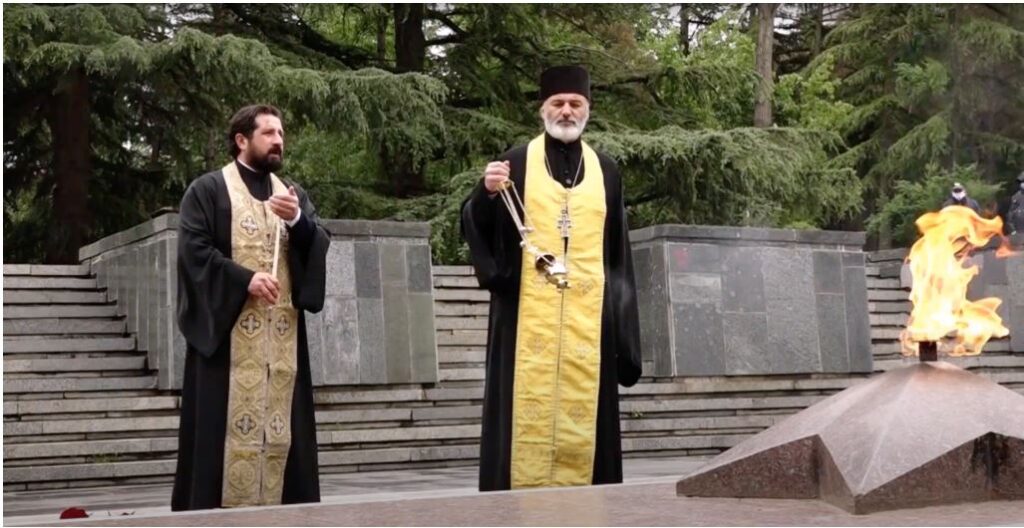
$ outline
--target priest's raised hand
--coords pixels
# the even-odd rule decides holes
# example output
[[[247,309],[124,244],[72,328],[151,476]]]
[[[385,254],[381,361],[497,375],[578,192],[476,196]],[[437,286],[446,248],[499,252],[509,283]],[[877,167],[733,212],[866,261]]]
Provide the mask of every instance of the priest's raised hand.
[[[319,312],[324,306],[329,234],[319,222],[311,199],[299,185],[275,174],[284,167],[284,130],[280,111],[269,105],[252,105],[239,110],[232,119],[225,140],[231,160],[220,169],[198,177],[190,184],[179,207],[177,323],[187,345],[182,385],[177,467],[171,503],[172,511],[319,501],[316,431],[305,314]]]

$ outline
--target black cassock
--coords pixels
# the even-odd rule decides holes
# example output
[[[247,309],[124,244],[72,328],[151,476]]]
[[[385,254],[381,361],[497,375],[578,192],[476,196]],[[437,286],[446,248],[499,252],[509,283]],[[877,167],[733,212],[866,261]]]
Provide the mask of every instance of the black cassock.
[[[173,511],[216,508],[221,506],[230,362],[230,333],[248,296],[248,285],[254,273],[231,260],[231,202],[220,170],[200,176],[188,188],[180,206],[178,236],[178,323],[187,343],[187,349],[182,394],[177,467],[171,505]],[[322,309],[325,295],[325,269],[329,235],[318,223],[314,208],[304,191],[295,185],[302,212],[299,221],[289,229],[289,266],[291,274],[293,303],[299,314],[297,353],[297,371],[291,415],[292,438],[284,475],[282,503],[318,502],[320,498],[313,396],[304,315],[303,310],[315,313]],[[265,200],[271,193],[268,175],[259,175],[236,163],[243,180],[254,198]]]
[[[519,235],[500,197],[490,198],[481,181],[462,206],[462,233],[469,245],[473,265],[480,285],[491,292],[487,343],[486,372],[481,441],[479,490],[486,491],[509,489],[512,434],[513,383],[522,255]],[[623,480],[617,384],[628,387],[635,384],[641,375],[641,357],[635,284],[620,174],[614,161],[598,152],[605,183],[607,209],[604,233],[604,270],[606,279],[602,314],[601,359],[593,484],[619,483]],[[565,187],[572,186],[582,152],[579,140],[567,145],[546,135],[546,152],[553,177]],[[525,187],[526,145],[511,149],[497,159],[510,162],[510,176],[524,201],[529,189]],[[584,171],[581,167],[577,184],[582,181]]]

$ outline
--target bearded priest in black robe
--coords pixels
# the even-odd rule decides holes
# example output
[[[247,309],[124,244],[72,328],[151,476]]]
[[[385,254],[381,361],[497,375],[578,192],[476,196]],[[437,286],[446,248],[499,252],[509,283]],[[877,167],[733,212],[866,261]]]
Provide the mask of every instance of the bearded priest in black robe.
[[[325,295],[325,270],[329,236],[318,220],[312,203],[300,187],[273,174],[282,167],[284,139],[280,112],[272,106],[254,105],[239,110],[231,120],[227,141],[233,160],[221,169],[201,176],[190,184],[180,206],[178,236],[178,323],[187,345],[182,395],[177,468],[172,497],[172,511],[319,501],[316,427],[304,313],[321,311]]]
[[[638,311],[621,177],[616,162],[592,149],[581,137],[591,109],[588,71],[575,65],[547,69],[540,78],[541,112],[546,132],[525,145],[513,148],[488,165],[482,179],[462,207],[462,229],[480,285],[491,293],[488,333],[479,480],[480,491],[538,487],[618,483],[623,480],[617,385],[633,386],[641,375]],[[525,222],[529,242],[523,250],[519,227],[508,209],[510,205]]]

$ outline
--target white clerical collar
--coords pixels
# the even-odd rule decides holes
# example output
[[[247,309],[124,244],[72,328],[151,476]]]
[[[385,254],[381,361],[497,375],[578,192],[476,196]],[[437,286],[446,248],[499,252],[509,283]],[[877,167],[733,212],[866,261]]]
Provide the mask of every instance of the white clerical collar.
[[[250,171],[256,174],[259,174],[259,171],[256,170],[241,160],[241,158],[236,158],[236,161],[241,165],[246,168]]]

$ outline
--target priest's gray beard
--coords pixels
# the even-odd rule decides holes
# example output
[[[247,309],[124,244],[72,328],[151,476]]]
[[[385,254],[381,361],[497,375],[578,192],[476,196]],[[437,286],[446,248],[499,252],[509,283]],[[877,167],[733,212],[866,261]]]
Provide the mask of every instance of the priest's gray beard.
[[[587,123],[588,117],[577,120],[570,118],[566,120],[562,120],[558,118],[551,120],[544,116],[544,121],[545,129],[550,136],[565,143],[570,143],[576,141],[581,135]]]

